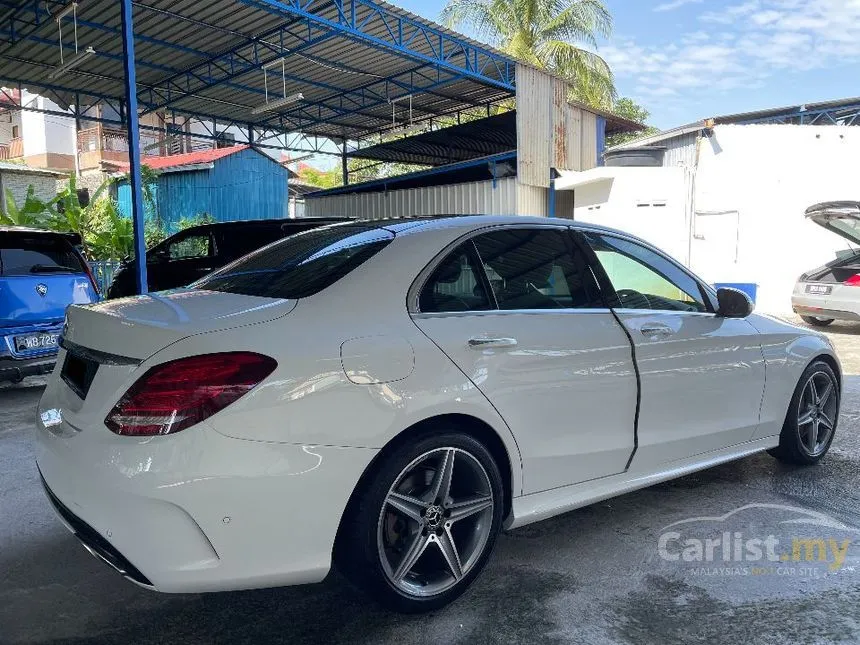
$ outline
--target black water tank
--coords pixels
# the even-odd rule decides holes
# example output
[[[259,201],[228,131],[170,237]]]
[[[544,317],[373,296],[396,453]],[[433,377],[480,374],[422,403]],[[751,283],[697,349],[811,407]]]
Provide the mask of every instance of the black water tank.
[[[663,166],[663,161],[666,150],[666,147],[650,146],[643,146],[639,147],[615,150],[605,152],[604,157],[606,166],[617,167],[659,167]]]

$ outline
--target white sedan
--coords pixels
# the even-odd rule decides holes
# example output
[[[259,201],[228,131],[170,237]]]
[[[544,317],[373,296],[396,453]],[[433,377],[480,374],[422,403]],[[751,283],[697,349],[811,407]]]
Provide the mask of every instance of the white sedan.
[[[39,404],[36,436],[37,460],[48,497],[62,520],[87,548],[136,583],[162,592],[201,592],[308,583],[323,580],[333,564],[388,606],[403,612],[439,608],[463,592],[487,562],[499,530],[535,522],[606,498],[765,450],[786,461],[812,465],[828,451],[837,426],[842,375],[832,347],[822,335],[756,314],[742,292],[712,289],[662,252],[624,233],[563,220],[484,216],[339,224],[306,232],[268,246],[183,289],[69,308],[57,367]]]

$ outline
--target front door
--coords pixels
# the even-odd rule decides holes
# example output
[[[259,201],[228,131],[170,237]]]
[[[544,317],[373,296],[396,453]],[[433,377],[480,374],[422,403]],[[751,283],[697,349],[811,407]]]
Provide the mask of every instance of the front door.
[[[566,228],[543,227],[523,228],[496,229],[478,235],[457,247],[439,263],[422,288],[414,319],[419,328],[439,346],[476,385],[505,420],[517,441],[523,460],[524,494],[532,493],[623,472],[634,448],[634,427],[637,387],[629,339],[603,302],[583,255],[572,246],[572,237]]]
[[[638,425],[638,449],[631,467],[637,470],[649,470],[661,464],[713,451],[750,440],[758,424],[765,379],[765,369],[759,334],[746,320],[725,318],[715,315],[711,302],[696,279],[676,263],[651,248],[626,237],[586,231],[583,236],[592,249],[609,285],[604,282],[605,291],[615,290],[613,305],[617,315],[627,329],[634,343],[641,384],[641,398]]]

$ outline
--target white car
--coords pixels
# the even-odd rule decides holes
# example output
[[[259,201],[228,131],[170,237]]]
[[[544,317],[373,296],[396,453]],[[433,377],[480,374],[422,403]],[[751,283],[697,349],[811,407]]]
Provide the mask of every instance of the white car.
[[[36,457],[48,496],[61,518],[89,549],[139,585],[165,592],[201,592],[308,583],[323,580],[334,561],[349,578],[397,611],[422,611],[440,607],[462,593],[485,565],[499,530],[535,522],[587,504],[765,450],[786,461],[811,465],[828,451],[838,422],[841,376],[834,350],[824,336],[752,313],[748,297],[730,288],[715,292],[671,258],[624,233],[545,217],[467,217],[340,224],[309,231],[265,247],[183,289],[69,308],[58,365],[38,406]]]
[[[792,308],[806,323],[816,326],[827,326],[835,320],[860,322],[860,252],[849,251],[831,262],[805,273],[797,280],[792,296]],[[854,244],[860,244],[860,202],[841,201],[820,203],[807,208],[805,214],[810,220]]]

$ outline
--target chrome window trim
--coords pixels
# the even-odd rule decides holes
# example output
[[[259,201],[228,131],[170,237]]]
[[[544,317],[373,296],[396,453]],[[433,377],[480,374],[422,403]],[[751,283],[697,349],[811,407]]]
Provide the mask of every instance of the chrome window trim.
[[[581,314],[585,315],[606,314],[611,314],[610,308],[584,308],[580,309],[562,308],[549,309],[487,310],[464,311],[458,312],[418,312],[411,314],[413,319],[420,320],[438,318],[478,316],[482,317],[489,316],[532,315],[540,315],[553,314],[570,315]]]

